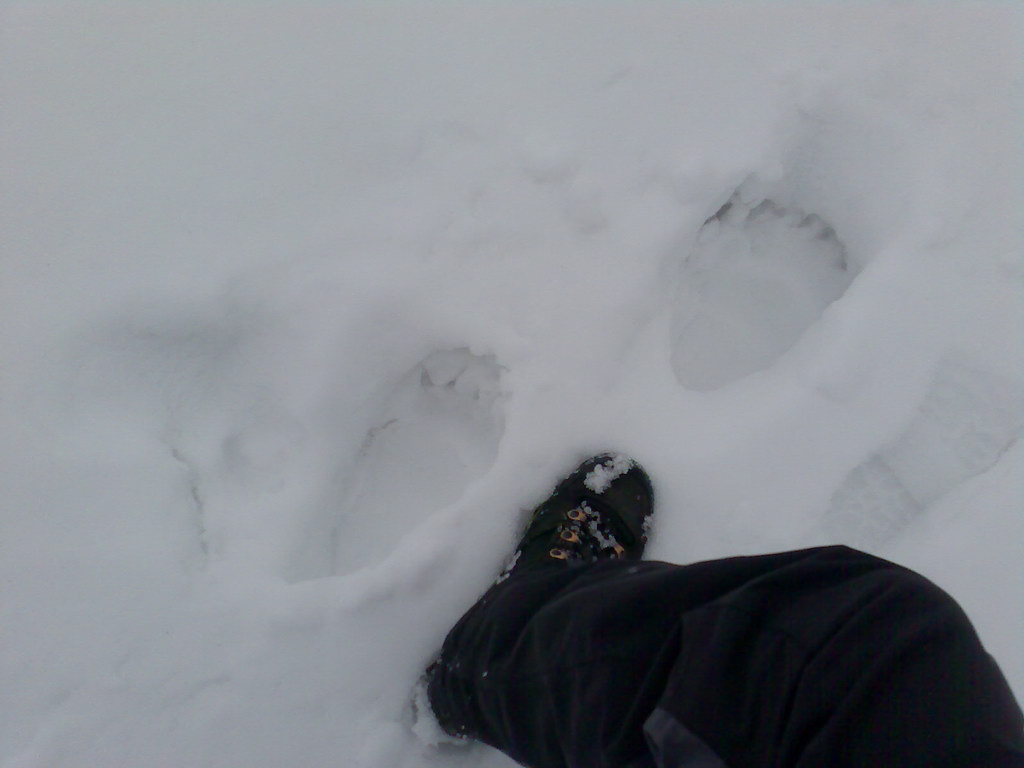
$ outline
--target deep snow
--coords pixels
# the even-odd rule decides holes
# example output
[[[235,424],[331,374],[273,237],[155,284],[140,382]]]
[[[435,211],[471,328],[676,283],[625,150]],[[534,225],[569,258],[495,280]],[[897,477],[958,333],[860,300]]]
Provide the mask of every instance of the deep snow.
[[[410,689],[449,626],[501,570],[528,511],[578,459],[606,448],[635,455],[651,472],[660,499],[649,556],[679,562],[838,541],[852,543],[920,570],[960,599],[1020,698],[1024,693],[1024,478],[1020,440],[1023,417],[1019,15],[1007,6],[541,5],[510,6],[126,5],[5,4],[0,11],[2,290],[0,410],[0,766],[354,766],[361,768],[504,767],[509,761],[483,747],[428,746],[411,734]]]

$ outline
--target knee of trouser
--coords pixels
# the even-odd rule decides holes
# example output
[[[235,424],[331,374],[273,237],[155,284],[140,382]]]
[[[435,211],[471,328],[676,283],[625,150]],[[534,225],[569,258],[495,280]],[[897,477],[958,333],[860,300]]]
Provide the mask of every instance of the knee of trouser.
[[[885,583],[891,590],[937,605],[954,606],[959,607],[955,600],[947,593],[926,577],[906,567],[845,545],[836,545],[824,548],[830,558],[861,566],[863,570],[872,572],[879,581]]]
[[[906,638],[942,635],[966,638],[974,635],[973,627],[959,604],[946,592],[924,576],[898,564],[849,547],[838,545],[823,548],[814,556],[819,568],[811,572],[822,584],[820,611],[809,621],[820,629],[831,624],[859,627],[858,631],[886,644],[898,637]]]
[[[878,595],[878,609],[875,613],[882,616],[893,629],[902,628],[930,634],[940,633],[947,636],[976,637],[973,626],[959,603],[948,593],[923,575],[898,565],[890,564],[874,573],[879,586]]]

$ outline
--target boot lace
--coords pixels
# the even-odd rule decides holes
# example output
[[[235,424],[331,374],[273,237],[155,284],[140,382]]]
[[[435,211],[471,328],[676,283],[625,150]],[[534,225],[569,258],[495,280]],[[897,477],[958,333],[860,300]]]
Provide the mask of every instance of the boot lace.
[[[557,560],[586,560],[620,558],[625,555],[625,547],[619,542],[619,538],[609,525],[606,518],[588,502],[584,501],[566,512],[564,521],[555,528],[553,545],[548,552],[548,557]]]

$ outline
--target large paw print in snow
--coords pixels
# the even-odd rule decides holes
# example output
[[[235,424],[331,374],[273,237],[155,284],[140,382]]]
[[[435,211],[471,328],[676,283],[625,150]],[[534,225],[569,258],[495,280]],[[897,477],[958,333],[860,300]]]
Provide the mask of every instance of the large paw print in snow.
[[[679,383],[692,390],[712,390],[770,365],[819,318],[827,306],[842,295],[854,277],[848,269],[845,250],[832,228],[817,215],[782,207],[769,200],[749,201],[740,190],[701,228],[694,249],[682,265],[679,290],[672,317],[672,364]]]
[[[951,357],[939,363],[929,390],[903,435],[852,470],[834,494],[825,521],[826,534],[834,540],[860,547],[874,547],[895,536],[935,501],[965,481],[991,468],[1022,432],[1024,425],[1024,390],[1018,382],[985,371],[963,359]]]
[[[366,433],[354,466],[344,484],[342,502],[330,534],[330,573],[347,573],[384,557],[405,533],[431,513],[458,500],[469,483],[483,475],[494,462],[504,425],[500,402],[500,367],[492,356],[478,356],[465,349],[435,351],[408,373],[399,383],[375,426]]]

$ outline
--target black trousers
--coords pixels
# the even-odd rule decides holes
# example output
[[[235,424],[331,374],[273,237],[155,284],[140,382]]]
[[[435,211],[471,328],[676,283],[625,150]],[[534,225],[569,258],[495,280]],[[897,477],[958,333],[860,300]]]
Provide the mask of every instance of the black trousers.
[[[491,588],[450,631],[428,693],[439,720],[533,768],[762,768],[966,768],[1024,767],[1024,736],[1021,713],[1005,681],[959,606],[933,583],[900,566],[845,547],[826,547],[752,557],[740,557],[681,566],[658,562],[605,561],[581,566],[552,565],[524,571]]]

